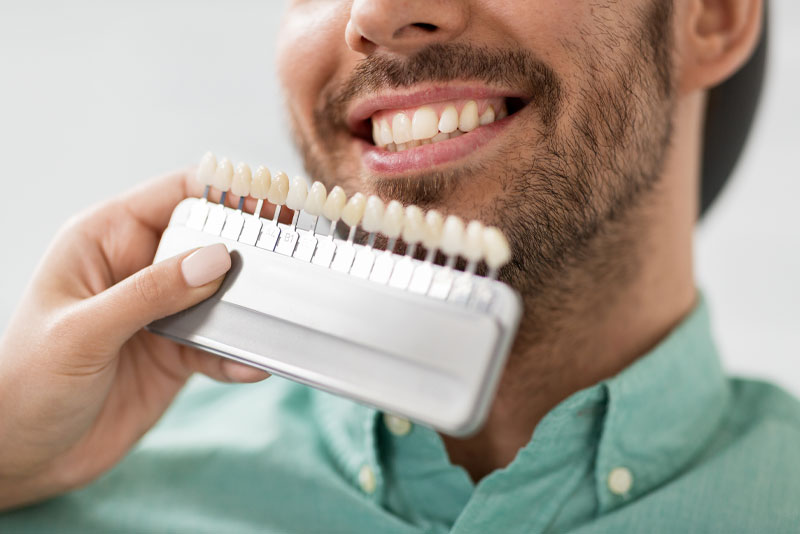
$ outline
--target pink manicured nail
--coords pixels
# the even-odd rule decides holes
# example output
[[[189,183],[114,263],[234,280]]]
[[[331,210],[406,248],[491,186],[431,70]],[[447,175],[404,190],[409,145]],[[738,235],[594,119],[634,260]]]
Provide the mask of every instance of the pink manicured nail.
[[[207,284],[215,280],[227,272],[231,266],[231,259],[227,249],[224,244],[219,243],[201,248],[191,254],[182,260],[181,269],[184,278],[187,284],[192,287],[199,287]]]

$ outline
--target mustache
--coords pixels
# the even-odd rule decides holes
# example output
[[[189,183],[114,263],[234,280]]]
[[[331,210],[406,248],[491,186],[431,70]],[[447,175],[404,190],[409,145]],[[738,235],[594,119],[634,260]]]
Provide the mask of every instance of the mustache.
[[[330,129],[330,133],[345,126],[347,109],[352,101],[362,96],[382,90],[404,88],[425,82],[444,82],[469,80],[483,82],[488,85],[519,90],[539,108],[542,122],[547,129],[552,127],[560,109],[562,98],[562,84],[554,69],[545,62],[527,50],[494,49],[454,43],[437,43],[426,46],[408,58],[396,58],[384,56],[369,56],[361,60],[348,78],[323,96],[322,105],[315,110],[314,115],[322,129]]]

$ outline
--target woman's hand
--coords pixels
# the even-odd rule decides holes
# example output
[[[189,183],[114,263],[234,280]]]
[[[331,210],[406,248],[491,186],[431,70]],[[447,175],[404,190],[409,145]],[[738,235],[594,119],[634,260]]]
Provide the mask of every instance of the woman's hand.
[[[125,195],[74,218],[60,231],[41,263],[0,344],[0,509],[22,505],[86,484],[117,463],[132,446],[157,421],[186,380],[195,370],[222,381],[253,382],[269,376],[264,372],[175,343],[142,330],[150,322],[190,307],[215,293],[231,263],[224,245],[215,245],[192,251],[150,266],[160,237],[177,202],[194,192],[185,173],[154,180]]]

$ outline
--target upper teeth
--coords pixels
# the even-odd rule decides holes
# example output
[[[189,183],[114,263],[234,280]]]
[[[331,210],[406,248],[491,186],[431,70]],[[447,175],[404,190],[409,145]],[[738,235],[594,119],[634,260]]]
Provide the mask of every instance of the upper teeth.
[[[480,101],[470,100],[465,102],[423,106],[413,110],[379,112],[372,116],[373,138],[374,144],[390,151],[401,151],[424,144],[433,143],[452,138],[503,118],[507,115],[503,99],[494,98]]]

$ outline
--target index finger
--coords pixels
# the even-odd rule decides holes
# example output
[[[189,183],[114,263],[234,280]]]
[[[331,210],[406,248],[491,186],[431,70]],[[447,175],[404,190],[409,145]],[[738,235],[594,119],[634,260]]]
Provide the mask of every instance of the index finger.
[[[203,188],[195,178],[195,168],[190,168],[151,179],[122,195],[118,199],[134,218],[149,228],[157,232],[162,231],[168,224],[173,210],[181,200],[191,196],[201,196]]]

